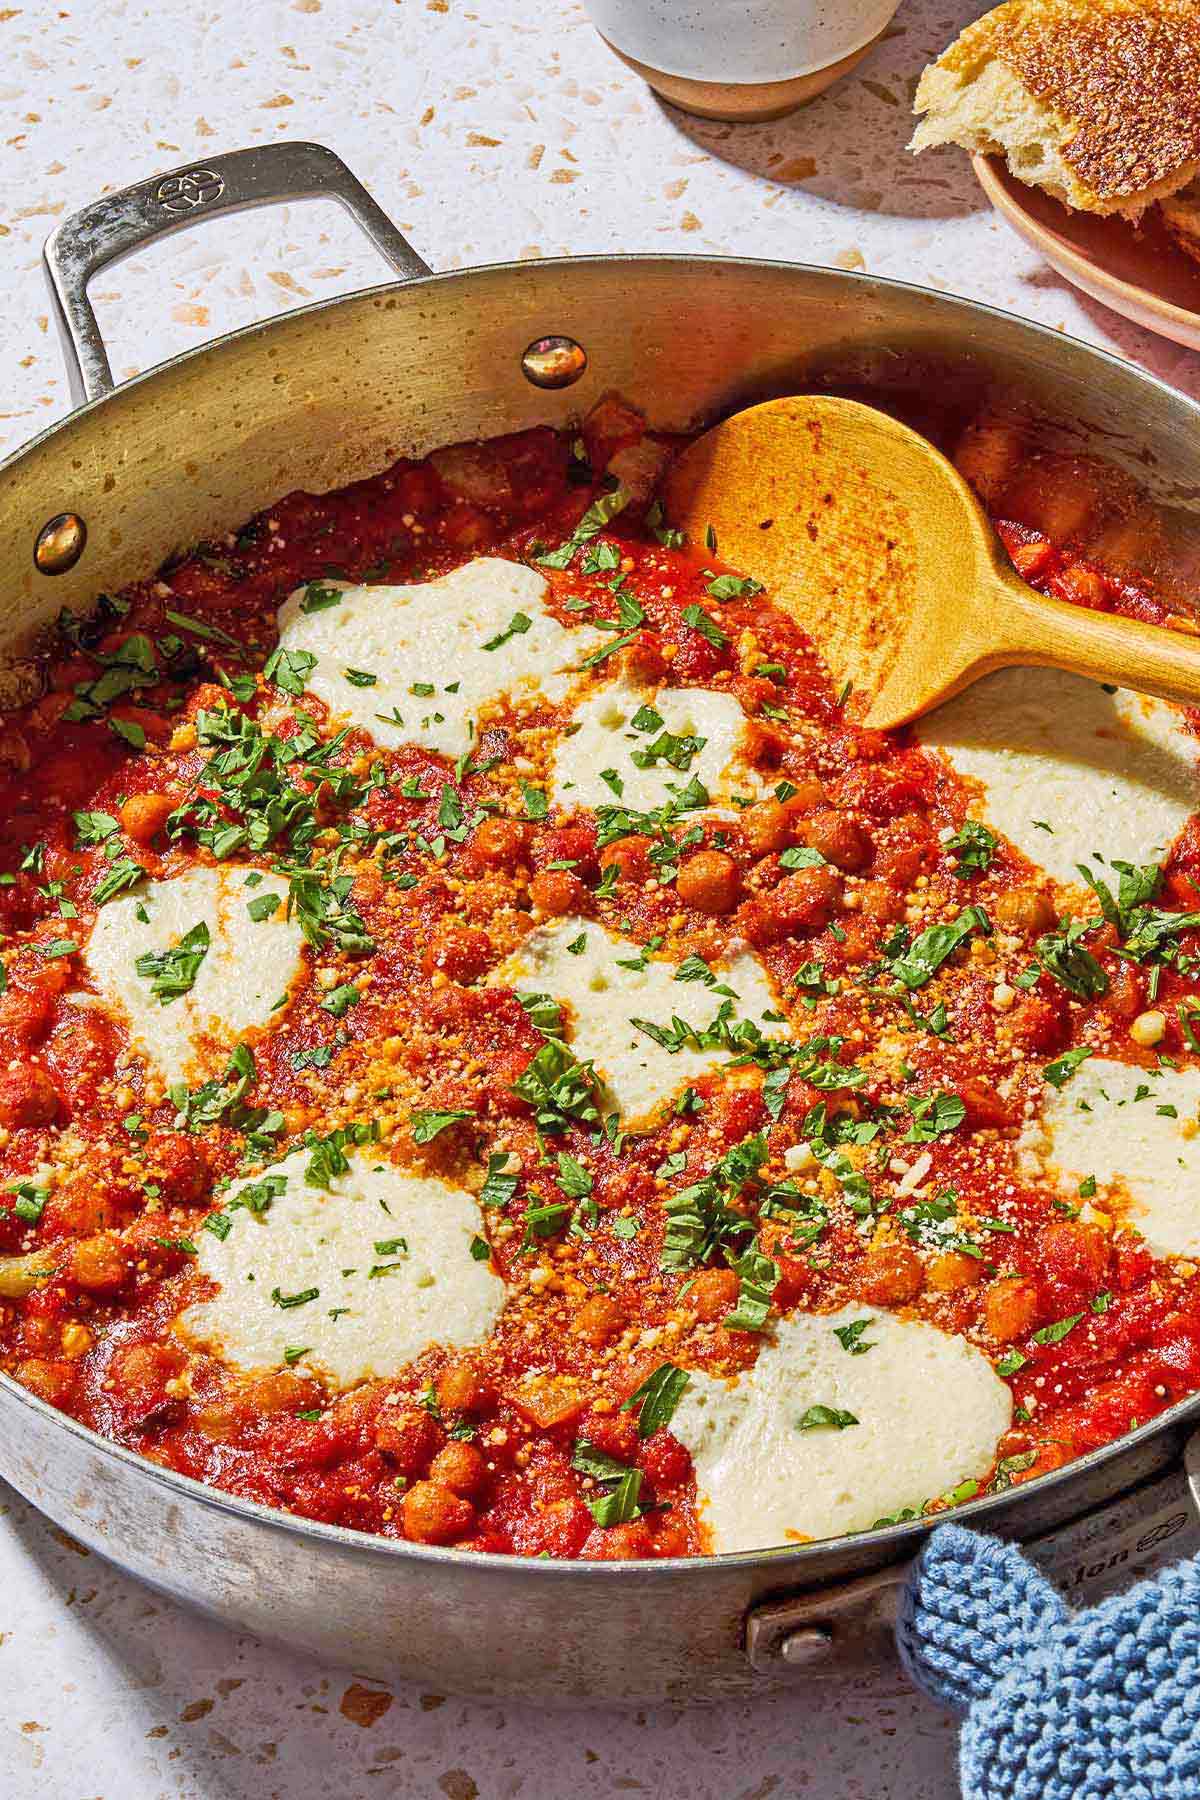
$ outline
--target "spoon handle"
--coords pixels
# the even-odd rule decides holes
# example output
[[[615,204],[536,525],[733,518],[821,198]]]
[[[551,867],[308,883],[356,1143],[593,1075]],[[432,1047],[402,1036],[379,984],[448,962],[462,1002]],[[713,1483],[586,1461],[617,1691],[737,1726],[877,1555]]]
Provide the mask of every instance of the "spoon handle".
[[[973,672],[1014,665],[1052,667],[1187,706],[1200,706],[1200,640],[1179,631],[1081,607],[1038,594],[1013,574],[1002,571],[988,638]]]

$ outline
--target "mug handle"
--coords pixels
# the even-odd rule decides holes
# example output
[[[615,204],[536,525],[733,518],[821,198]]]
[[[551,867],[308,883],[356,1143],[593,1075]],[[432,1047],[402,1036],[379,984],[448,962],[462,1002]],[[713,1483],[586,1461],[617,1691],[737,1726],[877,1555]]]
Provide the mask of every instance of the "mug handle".
[[[281,202],[325,198],[339,201],[404,282],[433,273],[346,165],[332,150],[312,142],[285,142],[231,152],[152,177],[105,196],[68,217],[48,236],[42,255],[75,404],[97,399],[115,386],[106,346],[86,290],[92,277],[103,268],[200,219]]]

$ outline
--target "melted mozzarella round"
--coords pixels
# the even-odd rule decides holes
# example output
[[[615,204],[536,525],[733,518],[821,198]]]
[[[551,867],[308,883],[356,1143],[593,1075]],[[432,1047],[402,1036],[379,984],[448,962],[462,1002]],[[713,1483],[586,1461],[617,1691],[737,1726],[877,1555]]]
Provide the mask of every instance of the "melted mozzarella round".
[[[712,1024],[723,1002],[731,1002],[733,1018],[753,1020],[766,1035],[780,1035],[781,1022],[764,1019],[777,1006],[762,965],[748,950],[713,968],[714,982],[679,980],[676,962],[643,956],[640,947],[579,916],[536,927],[491,979],[522,993],[547,992],[569,1010],[565,1036],[577,1058],[593,1063],[611,1101],[626,1121],[643,1118],[689,1083],[729,1061],[728,1050],[666,1049],[631,1021],[640,1018],[669,1030],[675,1016],[698,1029]]]
[[[280,645],[285,651],[310,653],[318,660],[305,678],[306,686],[340,718],[363,728],[383,747],[417,744],[454,758],[469,750],[480,712],[504,697],[561,700],[567,692],[571,671],[595,635],[564,629],[545,608],[546,580],[532,568],[497,557],[481,557],[433,581],[405,586],[343,587],[338,583],[316,584],[325,595],[340,588],[340,600],[305,612],[309,587],[296,590],[281,607],[278,618]]]
[[[1110,693],[1097,683],[1050,669],[1007,669],[983,678],[918,724],[920,741],[945,752],[957,773],[982,786],[979,814],[1059,883],[1079,885],[1077,864],[1122,858],[1139,864],[1159,860],[1197,805],[1197,745],[1175,708],[1122,690]]]
[[[867,1306],[851,1305],[831,1314],[797,1315],[779,1322],[751,1370],[729,1382],[693,1372],[669,1428],[693,1455],[702,1524],[716,1553],[751,1550],[865,1530],[885,1515],[922,1502],[987,1470],[1011,1418],[1011,1394],[986,1357],[962,1338]],[[800,1422],[814,1406],[852,1415],[856,1423],[800,1429]],[[834,1331],[864,1318],[869,1324],[856,1343],[869,1346],[861,1355],[846,1350]]]
[[[480,1228],[479,1208],[471,1195],[436,1178],[403,1172],[370,1148],[348,1152],[349,1172],[334,1178],[328,1191],[305,1182],[311,1151],[299,1149],[266,1172],[286,1184],[261,1214],[232,1204],[252,1181],[236,1181],[222,1198],[230,1229],[222,1240],[204,1228],[197,1232],[200,1271],[219,1284],[215,1297],[186,1309],[177,1322],[178,1331],[242,1370],[288,1365],[308,1368],[339,1388],[396,1373],[433,1342],[458,1348],[487,1338],[504,1304],[505,1288],[488,1262],[472,1258],[471,1243]]]
[[[1095,1205],[1139,1229],[1156,1255],[1200,1256],[1200,1132],[1196,1130],[1200,1106],[1200,1069],[1154,1070],[1093,1056],[1084,1061],[1059,1090],[1050,1090],[1039,1122],[1028,1129],[1023,1147],[1060,1179],[1066,1192],[1077,1198],[1080,1183],[1093,1176],[1099,1187]]]
[[[619,680],[584,697],[573,713],[572,732],[557,745],[551,781],[551,797],[560,807],[619,805],[638,811],[654,811],[697,778],[715,803],[728,798],[731,791],[759,790],[761,784],[745,766],[746,715],[731,693],[700,688],[652,690]],[[682,766],[675,766],[662,756],[642,768],[639,763],[664,736],[699,741],[675,752]]]
[[[215,868],[197,866],[167,880],[151,882],[101,908],[85,951],[85,963],[98,990],[127,1026],[132,1043],[167,1084],[197,1081],[246,1031],[269,1024],[277,1003],[301,971],[303,937],[297,922],[285,916],[287,882],[243,865],[225,864]],[[207,926],[210,942],[188,991],[163,1003],[153,991],[152,976],[137,973],[138,957],[170,951],[200,922]],[[268,919],[255,920],[248,906],[268,895],[278,895],[281,904]]]

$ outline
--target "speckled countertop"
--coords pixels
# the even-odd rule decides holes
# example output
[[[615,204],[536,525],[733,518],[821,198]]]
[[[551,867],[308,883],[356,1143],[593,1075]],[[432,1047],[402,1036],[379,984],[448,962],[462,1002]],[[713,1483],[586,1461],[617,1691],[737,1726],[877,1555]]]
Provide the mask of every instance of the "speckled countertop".
[[[697,123],[661,107],[595,36],[574,0],[110,0],[30,0],[0,9],[0,258],[5,380],[0,390],[0,453],[13,449],[68,409],[67,391],[38,264],[41,241],[56,222],[103,190],[222,149],[292,137],[317,138],[342,154],[434,267],[602,250],[733,252],[823,262],[916,280],[1012,309],[1114,349],[1200,397],[1200,359],[1137,329],[1071,291],[987,210],[962,157],[905,158],[909,98],[921,65],[982,8],[962,0],[906,0],[885,40],[851,78],[791,120],[750,128]],[[9,1800],[357,1800],[369,1795],[608,1797],[624,1793],[730,1800],[806,1795],[816,1800],[952,1800],[954,1729],[889,1670],[866,1681],[809,1682],[791,1699],[669,1713],[563,1713],[461,1701],[321,1667],[190,1617],[82,1553],[8,1493],[0,1503],[0,1797]],[[194,230],[100,277],[92,293],[120,376],[237,324],[380,279],[379,264],[331,203],[255,212]]]

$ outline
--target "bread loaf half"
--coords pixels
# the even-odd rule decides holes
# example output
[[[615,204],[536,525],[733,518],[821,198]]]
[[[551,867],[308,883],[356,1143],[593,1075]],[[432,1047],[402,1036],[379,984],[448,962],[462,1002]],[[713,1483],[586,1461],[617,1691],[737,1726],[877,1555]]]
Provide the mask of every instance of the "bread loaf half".
[[[1200,3],[1196,0],[1009,0],[973,24],[922,74],[914,109],[924,115],[911,142],[914,151],[952,142],[972,152],[1003,154],[1016,178],[1045,189],[1071,208],[1134,217],[1184,187],[1200,172]]]

